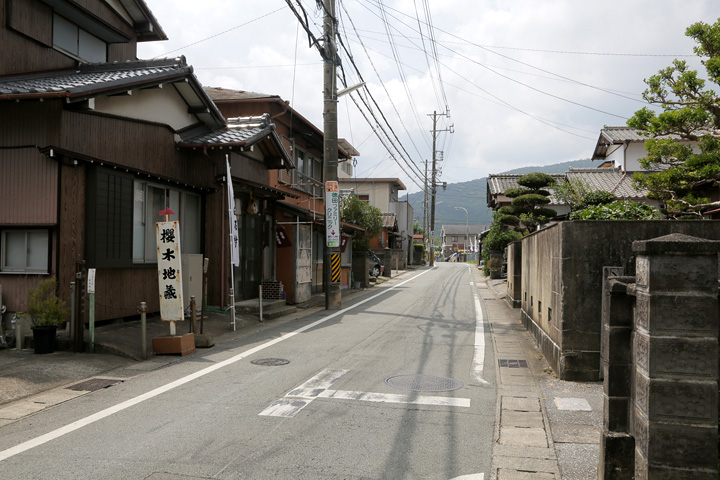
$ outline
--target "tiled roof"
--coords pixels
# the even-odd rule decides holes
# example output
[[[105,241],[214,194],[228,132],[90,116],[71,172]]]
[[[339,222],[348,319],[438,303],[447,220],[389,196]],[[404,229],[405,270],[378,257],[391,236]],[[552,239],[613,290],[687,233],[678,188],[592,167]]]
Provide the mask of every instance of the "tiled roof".
[[[83,64],[79,65],[77,69],[30,75],[19,76],[0,79],[0,99],[5,97],[11,99],[15,96],[22,96],[26,95],[41,96],[45,94],[71,96],[101,89],[106,89],[116,87],[126,87],[147,82],[151,80],[160,80],[166,77],[187,75],[192,73],[192,68],[186,64],[184,57],[180,58],[119,63]]]
[[[491,195],[502,195],[507,189],[520,187],[521,186],[517,183],[518,179],[526,174],[490,174],[487,178],[487,183],[489,191]],[[565,174],[549,174],[554,178],[556,182],[560,182],[565,178]]]
[[[219,87],[209,87],[203,87],[206,92],[213,101],[234,100],[263,99],[280,99],[279,95],[274,95],[261,93],[230,89]]]
[[[623,199],[636,199],[645,198],[647,194],[647,190],[643,189],[637,189],[632,185],[633,172],[624,172],[616,168],[572,168],[566,173],[568,180],[578,180],[583,182],[590,186],[593,190],[603,190],[612,193],[617,197]]]
[[[164,84],[173,83],[186,104],[203,123],[211,128],[217,128],[225,125],[225,120],[216,106],[202,89],[191,68],[182,56],[177,58],[120,62],[81,64],[75,69],[0,78],[0,101],[16,100],[61,98],[71,102],[80,101],[99,96],[122,93],[135,89],[153,87]]]
[[[464,224],[460,225],[442,225],[442,232],[446,235],[465,235],[467,231],[471,235],[479,234],[482,232],[490,229],[491,225],[467,225]]]
[[[230,118],[225,128],[202,134],[183,140],[180,144],[184,146],[191,145],[225,145],[230,144],[251,145],[262,139],[274,131],[275,126],[271,123],[268,113],[258,117],[246,117]]]
[[[647,135],[643,135],[639,130],[625,126],[604,126],[601,132],[601,136],[605,136],[609,140],[614,143],[616,142],[635,141],[643,142],[649,138]]]

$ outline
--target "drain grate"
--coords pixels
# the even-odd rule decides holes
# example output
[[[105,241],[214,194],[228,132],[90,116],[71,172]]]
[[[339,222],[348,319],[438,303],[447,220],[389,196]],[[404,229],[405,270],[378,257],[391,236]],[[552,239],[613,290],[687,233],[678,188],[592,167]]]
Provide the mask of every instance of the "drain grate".
[[[516,368],[528,368],[527,360],[511,359],[498,359],[499,367]]]
[[[393,387],[404,390],[428,392],[439,392],[456,390],[463,387],[463,383],[457,380],[450,378],[431,375],[400,375],[387,378],[384,382]]]
[[[289,360],[278,358],[267,358],[261,359],[251,361],[252,364],[263,366],[279,366],[289,364],[290,362]]]
[[[68,389],[78,391],[86,391],[91,392],[105,388],[109,387],[122,382],[122,380],[101,378],[94,378],[76,384],[65,388]]]

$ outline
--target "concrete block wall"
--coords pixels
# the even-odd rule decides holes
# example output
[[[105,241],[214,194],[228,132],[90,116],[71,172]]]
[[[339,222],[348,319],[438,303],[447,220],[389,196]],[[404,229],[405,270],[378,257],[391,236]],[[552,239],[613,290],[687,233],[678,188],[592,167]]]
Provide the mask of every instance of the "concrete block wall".
[[[522,240],[521,275],[521,318],[560,379],[578,381],[598,381],[601,376],[602,295],[603,267],[609,265],[621,266],[630,275],[635,274],[635,254],[632,250],[633,241],[652,239],[673,233],[681,233],[712,240],[720,240],[720,221],[565,221],[529,235]]]
[[[263,299],[270,300],[276,300],[284,298],[284,290],[283,283],[279,281],[262,281],[263,293]]]

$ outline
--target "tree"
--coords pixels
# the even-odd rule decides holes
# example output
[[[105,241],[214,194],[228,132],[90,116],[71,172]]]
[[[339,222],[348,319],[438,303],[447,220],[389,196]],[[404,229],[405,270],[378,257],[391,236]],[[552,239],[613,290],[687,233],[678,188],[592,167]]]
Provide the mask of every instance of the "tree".
[[[349,223],[365,229],[364,233],[356,234],[352,239],[353,253],[362,253],[369,250],[369,243],[370,239],[379,234],[383,227],[382,212],[377,208],[364,201],[359,200],[356,195],[350,195],[341,199],[341,208],[340,217],[343,222]]]
[[[522,187],[505,190],[504,194],[513,199],[510,206],[501,207],[498,211],[501,215],[496,219],[500,222],[513,227],[517,230],[525,233],[535,231],[538,226],[557,215],[557,211],[543,206],[550,202],[550,193],[546,188],[555,184],[553,176],[539,172],[534,172],[520,177],[517,182]]]
[[[664,213],[670,218],[693,217],[702,218],[702,211],[720,206],[720,201],[712,201],[702,193],[702,188],[716,188],[720,183],[720,98],[713,90],[706,88],[706,81],[700,78],[697,71],[689,69],[685,61],[674,60],[671,66],[667,67],[645,81],[648,87],[643,94],[644,100],[663,109],[659,114],[647,107],[636,112],[627,124],[653,137],[644,142],[648,155],[640,161],[642,167],[652,173],[635,173],[634,180],[636,185],[649,189],[648,198],[664,201]],[[686,35],[696,41],[695,54],[703,58],[702,63],[706,70],[708,80],[720,87],[720,19],[715,23],[711,25],[701,22],[691,25],[686,31]],[[688,142],[697,142],[696,150]]]

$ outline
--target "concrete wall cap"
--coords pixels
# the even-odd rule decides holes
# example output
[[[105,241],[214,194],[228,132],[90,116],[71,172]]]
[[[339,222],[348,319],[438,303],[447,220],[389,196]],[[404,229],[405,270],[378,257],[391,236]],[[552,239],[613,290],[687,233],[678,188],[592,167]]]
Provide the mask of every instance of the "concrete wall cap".
[[[679,253],[704,254],[710,254],[720,252],[720,241],[700,238],[678,233],[671,234],[648,240],[633,241],[632,246],[633,253],[642,254],[656,254]]]

